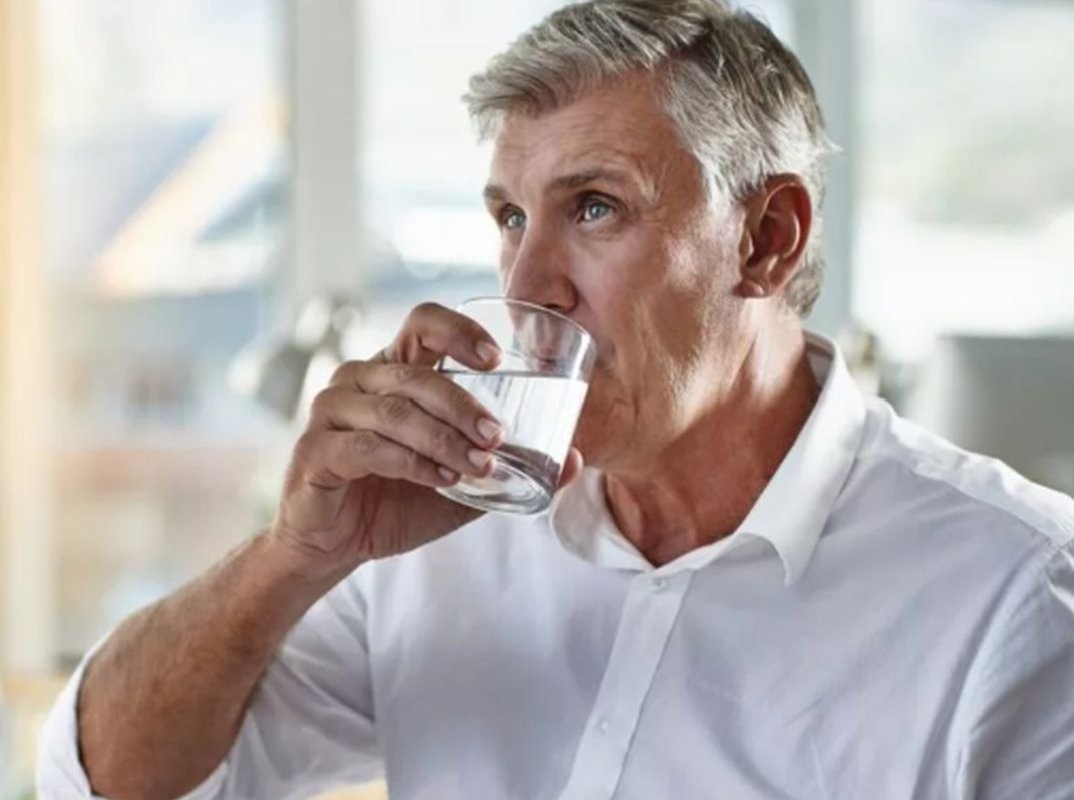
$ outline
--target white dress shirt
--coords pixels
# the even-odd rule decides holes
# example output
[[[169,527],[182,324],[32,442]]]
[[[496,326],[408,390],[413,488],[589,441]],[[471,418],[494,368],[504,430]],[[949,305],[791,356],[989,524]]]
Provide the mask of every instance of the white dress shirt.
[[[413,553],[365,565],[313,607],[287,640],[261,682],[229,758],[189,798],[300,799],[336,785],[386,776],[392,800],[675,800],[989,798],[1012,800],[1070,800],[1074,786],[1074,500],[1026,481],[998,461],[965,452],[899,418],[885,402],[861,396],[832,342],[810,334],[807,353],[823,392],[796,442],[746,519],[732,535],[656,569],[619,533],[603,501],[602,475],[591,468],[557,496],[551,514],[530,518],[489,515]],[[76,675],[50,717],[39,773],[43,798],[91,797],[77,754],[75,716]]]

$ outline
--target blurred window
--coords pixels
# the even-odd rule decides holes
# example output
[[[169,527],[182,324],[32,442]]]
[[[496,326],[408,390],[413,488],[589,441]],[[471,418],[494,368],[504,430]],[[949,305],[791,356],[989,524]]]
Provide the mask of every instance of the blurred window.
[[[232,356],[263,329],[271,315],[286,179],[279,79],[280,5],[272,0],[168,0],[150,3],[127,0],[42,0],[40,7],[47,275],[57,382],[55,438],[59,651],[70,663],[120,618],[192,576],[255,528],[264,513],[250,487],[255,468],[278,433],[271,420],[229,389],[225,376]]]
[[[935,334],[955,331],[994,334],[1020,334],[1074,328],[1074,114],[1070,82],[1074,71],[1074,3],[1049,0],[914,0],[897,3],[863,0],[861,197],[858,213],[855,304],[858,316],[879,333],[887,346],[904,358],[922,357]]]

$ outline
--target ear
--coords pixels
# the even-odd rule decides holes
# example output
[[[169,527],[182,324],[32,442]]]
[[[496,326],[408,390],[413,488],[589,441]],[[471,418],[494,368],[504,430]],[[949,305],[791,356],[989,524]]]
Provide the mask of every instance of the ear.
[[[751,299],[778,296],[790,281],[799,266],[808,240],[812,222],[812,203],[808,190],[799,176],[788,174],[775,176],[767,180],[760,189],[744,201],[745,211],[740,249],[740,282],[737,288],[740,296]]]

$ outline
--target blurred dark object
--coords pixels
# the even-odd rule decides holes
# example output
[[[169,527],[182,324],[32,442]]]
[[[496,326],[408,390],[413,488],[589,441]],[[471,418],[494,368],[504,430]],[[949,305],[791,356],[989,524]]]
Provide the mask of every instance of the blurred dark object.
[[[229,377],[232,388],[242,395],[252,397],[286,421],[292,421],[299,417],[307,399],[329,381],[333,369],[343,362],[342,343],[349,329],[361,321],[363,314],[355,300],[336,295],[318,295],[307,301],[300,311],[292,328],[283,334],[275,333],[256,340],[238,354],[232,364]]]
[[[1074,494],[1074,336],[1000,337],[966,335],[950,335],[939,338],[922,368],[905,410],[908,415],[962,447],[1000,458],[1030,479],[1069,494]]]
[[[871,330],[858,323],[854,323],[840,331],[838,343],[846,361],[848,369],[861,390],[867,394],[879,395],[881,382],[880,343],[876,334]]]

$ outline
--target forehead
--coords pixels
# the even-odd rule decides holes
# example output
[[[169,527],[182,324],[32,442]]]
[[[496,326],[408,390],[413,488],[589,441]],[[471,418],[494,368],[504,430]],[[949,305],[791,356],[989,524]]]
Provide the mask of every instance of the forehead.
[[[490,171],[490,183],[507,186],[525,180],[539,180],[567,171],[606,166],[654,181],[678,161],[692,166],[692,158],[682,145],[674,124],[662,108],[654,78],[647,75],[631,75],[589,91],[569,104],[536,115],[514,114],[506,117],[495,140]]]

